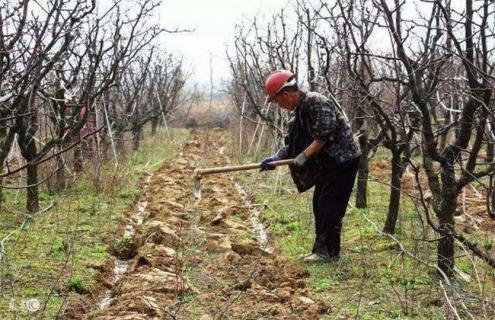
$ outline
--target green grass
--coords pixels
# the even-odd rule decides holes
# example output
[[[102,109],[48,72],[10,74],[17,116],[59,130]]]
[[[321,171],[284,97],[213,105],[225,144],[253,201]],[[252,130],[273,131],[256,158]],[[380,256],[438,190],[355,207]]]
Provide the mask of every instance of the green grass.
[[[107,260],[112,245],[118,241],[115,232],[119,222],[140,193],[139,180],[145,172],[152,172],[158,169],[164,161],[173,157],[180,151],[179,145],[188,137],[188,132],[181,130],[175,130],[171,141],[161,131],[154,138],[147,136],[137,152],[129,152],[126,158],[121,160],[117,169],[111,160],[98,171],[88,162],[85,169],[87,173],[77,179],[68,190],[50,195],[47,190],[42,189],[40,194],[41,208],[53,203],[53,208],[29,221],[23,231],[18,229],[23,220],[24,192],[5,192],[6,200],[2,208],[2,218],[0,222],[0,239],[12,232],[14,233],[6,244],[6,258],[3,262],[1,271],[3,275],[0,300],[0,319],[43,317],[48,319],[54,317],[68,296],[84,293],[97,281],[98,268]],[[27,298],[37,298],[42,306],[46,303],[46,308],[43,313],[28,311],[24,305]]]
[[[344,222],[342,256],[339,262],[328,264],[305,265],[309,272],[311,286],[315,293],[316,299],[330,305],[331,311],[321,318],[334,319],[444,319],[448,308],[435,306],[435,300],[445,301],[435,270],[411,258],[401,252],[396,242],[387,237],[380,235],[379,231],[383,226],[386,218],[389,190],[387,186],[374,182],[369,182],[369,205],[367,209],[355,209],[352,205],[355,199],[351,199]],[[301,194],[297,193],[286,171],[283,175],[282,191],[277,194],[273,192],[275,171],[265,173],[247,173],[237,175],[256,198],[256,203],[265,203],[269,206],[263,213],[263,217],[277,248],[282,254],[295,261],[299,255],[310,252],[314,238],[314,224],[311,205],[312,191]],[[436,256],[436,243],[417,240],[423,238],[423,229],[412,201],[404,196],[401,202],[401,211],[395,236],[408,251],[420,259],[434,264]],[[479,287],[474,274],[473,266],[467,258],[461,257],[456,260],[456,268],[472,276],[471,282],[456,278],[453,282],[470,312],[480,317],[480,306],[475,297],[479,297]],[[495,273],[477,259],[476,267],[483,282],[485,297],[493,297],[495,293]],[[492,317],[495,313],[493,304],[487,307],[487,314]],[[462,318],[468,315],[459,304],[458,309]],[[435,238],[431,230],[425,226],[428,238]]]

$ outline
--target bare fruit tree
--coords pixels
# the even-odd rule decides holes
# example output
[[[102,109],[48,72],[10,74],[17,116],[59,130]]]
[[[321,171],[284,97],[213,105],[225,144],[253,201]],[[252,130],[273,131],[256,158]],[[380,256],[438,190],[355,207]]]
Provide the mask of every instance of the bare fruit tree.
[[[428,179],[428,185],[433,198],[432,205],[439,224],[431,223],[439,234],[438,245],[438,266],[447,275],[452,274],[454,267],[454,240],[457,234],[454,227],[454,215],[456,211],[458,195],[466,185],[490,174],[493,170],[492,156],[479,159],[483,147],[487,147],[486,141],[493,139],[487,132],[487,120],[490,113],[490,101],[494,90],[490,82],[493,69],[493,55],[487,45],[488,39],[493,37],[493,31],[487,28],[488,8],[489,2],[485,1],[477,10],[473,6],[473,0],[465,2],[465,13],[461,13],[440,1],[431,2],[429,18],[422,24],[417,25],[402,18],[404,7],[398,0],[392,6],[385,1],[375,1],[375,5],[380,7],[383,17],[392,39],[395,50],[407,77],[407,85],[411,93],[411,98],[419,113],[421,142],[424,169]],[[460,111],[460,116],[455,122],[441,128],[436,128],[434,120],[436,115],[437,106],[448,105],[452,101],[449,96],[456,93],[447,91],[449,87],[445,78],[449,76],[449,70],[458,70],[458,84],[462,91]],[[408,45],[415,36],[416,29],[424,34],[420,48]],[[447,134],[454,130],[454,136],[444,139],[444,143],[439,143],[439,136]],[[443,90],[448,94],[437,94]],[[455,68],[460,64],[463,68]]]
[[[39,185],[51,180],[56,175],[55,190],[66,187],[66,173],[70,163],[74,172],[83,172],[85,159],[96,159],[100,147],[125,139],[114,134],[124,134],[132,124],[135,146],[139,146],[140,132],[143,125],[176,107],[181,99],[179,93],[186,79],[181,71],[181,63],[172,62],[159,67],[161,63],[153,53],[155,39],[164,32],[176,32],[180,30],[164,30],[151,18],[161,3],[153,0],[144,0],[135,2],[117,1],[107,5],[102,5],[90,0],[64,1],[49,1],[39,3],[22,1],[14,5],[9,2],[0,10],[2,25],[0,36],[0,105],[0,147],[1,178],[18,176],[26,171],[25,184],[3,185],[2,188],[23,188],[27,190],[26,207],[29,212],[39,211]],[[135,111],[125,124],[127,130],[119,131],[114,128],[117,108],[134,108]],[[125,106],[112,104],[119,89],[126,85],[132,87],[133,99]],[[19,147],[24,162],[6,160],[14,144]],[[40,165],[53,159],[56,165],[40,179],[39,174]],[[162,107],[155,101],[158,95],[163,101]],[[155,76],[166,80],[155,82]]]

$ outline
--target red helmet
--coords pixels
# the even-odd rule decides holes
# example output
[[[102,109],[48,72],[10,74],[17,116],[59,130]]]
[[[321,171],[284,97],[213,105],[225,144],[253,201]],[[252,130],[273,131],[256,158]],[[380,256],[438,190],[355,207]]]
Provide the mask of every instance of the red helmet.
[[[267,95],[267,102],[271,102],[276,95],[284,87],[295,79],[295,75],[291,72],[287,70],[277,70],[269,74],[265,81],[265,91]]]

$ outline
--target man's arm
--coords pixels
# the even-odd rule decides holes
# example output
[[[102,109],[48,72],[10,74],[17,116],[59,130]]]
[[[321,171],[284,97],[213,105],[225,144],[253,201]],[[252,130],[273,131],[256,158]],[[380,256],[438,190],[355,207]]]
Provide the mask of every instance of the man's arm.
[[[307,158],[311,158],[315,156],[322,150],[326,143],[325,141],[317,139],[315,139],[303,152]]]
[[[294,163],[295,165],[300,167],[304,166],[309,159],[315,156],[322,150],[326,143],[325,141],[319,139],[315,139],[307,148],[296,157]]]

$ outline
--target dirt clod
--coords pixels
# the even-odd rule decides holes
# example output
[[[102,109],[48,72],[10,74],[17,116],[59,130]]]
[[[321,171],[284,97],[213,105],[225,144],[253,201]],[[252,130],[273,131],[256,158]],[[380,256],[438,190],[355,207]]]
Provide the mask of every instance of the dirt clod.
[[[257,255],[268,256],[270,253],[262,249],[258,246],[250,243],[246,244],[237,243],[233,243],[231,247],[233,251],[240,255]]]
[[[144,230],[139,236],[138,242],[142,244],[148,242],[152,242],[156,244],[161,244],[171,246],[175,246],[180,240],[176,234],[174,230],[167,225],[160,221],[154,220],[144,225]]]

